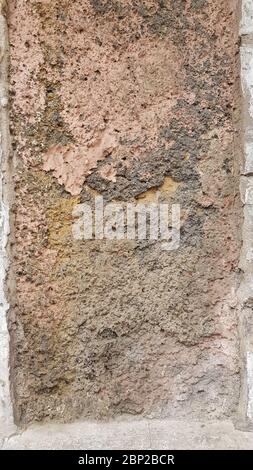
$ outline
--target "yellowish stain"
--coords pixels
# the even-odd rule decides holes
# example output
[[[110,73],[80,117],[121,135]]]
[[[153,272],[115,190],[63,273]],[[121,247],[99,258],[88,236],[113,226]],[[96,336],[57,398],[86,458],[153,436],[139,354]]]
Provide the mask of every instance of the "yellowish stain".
[[[144,203],[152,202],[156,201],[157,197],[158,188],[152,188],[142,193],[136,197],[137,202]]]
[[[4,10],[5,9],[7,4],[6,1],[7,0],[0,0],[0,13],[2,14]]]
[[[72,221],[73,223],[72,213],[74,208],[80,201],[79,197],[75,197],[70,199],[62,198],[57,201],[47,212],[48,227],[49,233],[49,243],[50,247],[65,247],[69,241],[72,234]]]
[[[90,195],[94,197],[101,196],[101,194],[96,190],[92,188],[86,184],[84,187],[84,188]]]
[[[180,184],[172,179],[171,177],[165,177],[164,181],[162,185],[158,187],[154,187],[142,193],[136,197],[137,202],[144,203],[152,202],[156,202],[159,194],[160,193],[165,194],[163,193],[172,194],[176,191]]]
[[[180,183],[177,182],[170,177],[165,177],[164,182],[160,187],[159,190],[161,192],[165,192],[174,193],[177,189],[179,187]]]
[[[102,193],[101,193],[87,185],[86,183],[84,186],[85,191],[89,193],[94,199],[99,196],[101,197],[102,195]],[[122,204],[122,200],[115,198],[114,198],[110,201],[113,203],[117,203]]]

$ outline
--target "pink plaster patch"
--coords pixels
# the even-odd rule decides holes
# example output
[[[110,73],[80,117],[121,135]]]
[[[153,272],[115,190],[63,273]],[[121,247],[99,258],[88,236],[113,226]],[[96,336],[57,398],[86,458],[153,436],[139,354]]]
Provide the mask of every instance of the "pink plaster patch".
[[[98,161],[105,159],[113,150],[117,144],[116,138],[110,131],[108,132],[104,131],[100,137],[92,142],[88,147],[78,147],[71,145],[63,146],[59,144],[51,147],[44,156],[44,164],[43,169],[46,171],[52,171],[54,176],[59,182],[59,183],[64,185],[65,189],[73,195],[77,195],[80,194],[82,186],[85,180],[86,176],[90,174],[91,170],[97,166]]]

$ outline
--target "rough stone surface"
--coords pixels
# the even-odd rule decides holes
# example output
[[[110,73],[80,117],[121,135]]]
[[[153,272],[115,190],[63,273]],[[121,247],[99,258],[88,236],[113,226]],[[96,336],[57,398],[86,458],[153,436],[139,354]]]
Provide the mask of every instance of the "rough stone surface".
[[[10,32],[11,60],[11,128],[14,152],[15,203],[13,209],[15,243],[12,254],[13,276],[16,280],[9,325],[11,335],[13,392],[16,421],[23,424],[45,419],[71,420],[81,416],[101,418],[124,414],[172,417],[187,416],[217,418],[232,416],[238,407],[239,389],[238,340],[235,307],[236,274],[240,247],[239,230],[238,177],[234,162],[235,125],[237,104],[234,98],[238,77],[238,29],[236,13],[238,2],[234,0],[101,1],[95,0],[60,1],[10,0],[8,17]],[[74,241],[71,232],[73,210],[79,202],[93,202],[98,193],[109,201],[157,200],[182,205],[181,247],[173,252],[162,251],[159,243],[131,241]]]

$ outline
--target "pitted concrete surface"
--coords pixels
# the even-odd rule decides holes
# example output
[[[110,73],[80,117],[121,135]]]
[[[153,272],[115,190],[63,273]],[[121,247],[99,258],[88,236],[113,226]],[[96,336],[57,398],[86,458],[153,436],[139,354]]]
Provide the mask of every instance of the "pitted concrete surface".
[[[179,449],[185,450],[190,449],[207,449],[214,450],[218,449],[253,450],[253,433],[239,431],[235,429],[231,421],[194,422],[171,420],[143,420],[127,421],[118,420],[106,423],[84,422],[79,422],[71,424],[58,424],[34,425],[22,432],[15,432],[8,438],[2,439],[2,450],[14,450],[19,449],[30,450],[34,449],[85,450],[109,450],[118,449],[123,450],[144,449],[148,450]]]

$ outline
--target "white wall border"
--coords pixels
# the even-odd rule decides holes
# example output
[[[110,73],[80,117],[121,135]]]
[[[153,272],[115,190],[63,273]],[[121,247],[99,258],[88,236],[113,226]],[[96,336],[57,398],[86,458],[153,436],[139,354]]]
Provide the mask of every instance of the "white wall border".
[[[8,110],[8,32],[6,20],[3,11],[6,1],[0,0],[0,438],[13,430],[13,417],[11,400],[10,396],[9,373],[9,337],[7,325],[7,315],[9,307],[5,291],[5,286],[8,268],[8,257],[7,248],[9,232],[9,215],[7,185],[8,163],[10,147]]]
[[[245,429],[253,430],[253,0],[242,0],[242,8],[240,29],[241,45],[240,51],[241,69],[242,109],[241,117],[242,143],[242,149],[243,157],[241,165],[241,174],[240,189],[243,208],[242,247],[239,267],[242,273],[240,285],[238,291],[238,301],[239,329],[241,348],[241,391],[239,413],[238,426]]]
[[[242,9],[241,24],[240,31],[241,35],[247,35],[253,33],[253,4],[252,0],[242,0]]]

